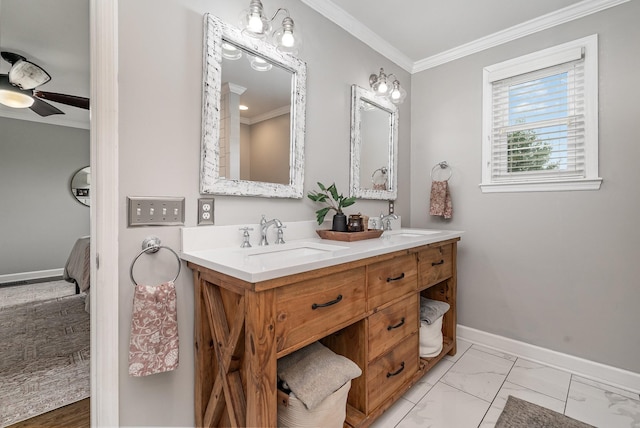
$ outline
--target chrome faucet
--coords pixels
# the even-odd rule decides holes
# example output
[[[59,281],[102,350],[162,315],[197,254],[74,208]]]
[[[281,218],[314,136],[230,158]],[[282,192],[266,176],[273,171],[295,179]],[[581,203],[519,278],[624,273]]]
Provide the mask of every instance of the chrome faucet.
[[[390,219],[393,218],[394,219],[398,219],[398,216],[394,214],[385,215],[381,213],[380,217],[381,227],[384,230],[388,231],[392,230],[391,223]]]
[[[266,220],[265,215],[262,215],[262,218],[260,222],[261,238],[259,245],[264,246],[269,244],[267,240],[267,231],[270,226],[273,225],[280,229],[283,227],[282,222],[276,218],[268,221]]]

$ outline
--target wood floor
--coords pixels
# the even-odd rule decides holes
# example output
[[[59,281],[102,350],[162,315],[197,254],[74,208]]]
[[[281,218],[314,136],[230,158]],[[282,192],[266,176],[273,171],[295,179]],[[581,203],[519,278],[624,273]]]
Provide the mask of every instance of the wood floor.
[[[77,402],[52,411],[7,427],[9,428],[86,428],[90,427],[90,399],[88,398]]]

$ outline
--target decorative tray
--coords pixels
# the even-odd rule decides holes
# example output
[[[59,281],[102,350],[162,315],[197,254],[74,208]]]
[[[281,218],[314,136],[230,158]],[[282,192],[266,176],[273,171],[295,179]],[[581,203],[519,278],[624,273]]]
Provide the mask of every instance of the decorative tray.
[[[367,239],[377,238],[381,236],[384,230],[372,229],[368,229],[370,230],[359,232],[340,232],[329,230],[316,230],[317,234],[323,239],[342,241],[357,241]]]

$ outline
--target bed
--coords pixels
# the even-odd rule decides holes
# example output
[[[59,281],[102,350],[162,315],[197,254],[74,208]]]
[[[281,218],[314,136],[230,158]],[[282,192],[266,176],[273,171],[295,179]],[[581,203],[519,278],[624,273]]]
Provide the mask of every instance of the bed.
[[[89,313],[89,299],[90,277],[90,237],[87,236],[77,239],[69,255],[63,271],[63,277],[66,281],[75,283],[77,288],[76,291],[86,293],[85,310]]]

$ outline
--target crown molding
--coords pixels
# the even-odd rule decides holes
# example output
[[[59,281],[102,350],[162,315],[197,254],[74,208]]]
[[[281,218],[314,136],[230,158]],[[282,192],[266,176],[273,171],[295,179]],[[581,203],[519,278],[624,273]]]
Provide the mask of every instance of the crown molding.
[[[304,3],[344,29],[351,34],[405,70],[412,74],[432,68],[493,47],[575,20],[630,1],[631,0],[585,0],[575,4],[514,26],[432,56],[414,62],[401,52],[330,0],[300,0]]]
[[[411,72],[412,74],[432,68],[457,59],[500,45],[555,26],[560,25],[621,4],[631,0],[585,0],[578,3],[511,27],[471,42],[415,62]]]
[[[399,66],[410,74],[415,66],[412,60],[373,31],[330,0],[300,0],[305,4],[324,16],[367,45]]]

